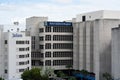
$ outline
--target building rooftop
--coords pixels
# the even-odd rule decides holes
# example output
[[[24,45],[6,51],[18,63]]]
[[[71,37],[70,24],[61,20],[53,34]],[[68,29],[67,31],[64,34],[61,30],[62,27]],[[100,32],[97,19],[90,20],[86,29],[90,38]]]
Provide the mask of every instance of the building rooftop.
[[[101,11],[95,11],[81,14],[78,14],[76,17],[76,21],[79,22],[83,21],[83,16],[87,22],[87,19],[89,22],[89,20],[102,19],[120,19],[120,11],[104,10],[99,10]]]

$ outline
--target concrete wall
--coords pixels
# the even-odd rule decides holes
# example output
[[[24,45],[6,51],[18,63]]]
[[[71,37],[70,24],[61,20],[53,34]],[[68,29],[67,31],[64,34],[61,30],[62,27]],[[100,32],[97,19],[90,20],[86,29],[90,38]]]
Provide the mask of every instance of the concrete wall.
[[[78,38],[80,39],[76,40],[78,39],[74,36],[74,41],[75,39],[74,47],[74,55],[76,55],[73,57],[74,62],[76,61],[78,62],[74,63],[74,67],[77,69],[82,70],[80,69],[85,69],[91,72],[95,72],[96,76],[96,80],[103,80],[102,75],[103,73],[107,72],[111,74],[111,28],[116,27],[120,22],[120,20],[114,19],[97,19],[99,20],[90,21],[75,23],[73,23],[77,25],[75,25],[74,26],[74,27],[76,31],[77,29],[78,28],[79,28],[79,33],[77,33],[77,31],[76,32],[74,35],[78,35],[79,36]],[[78,46],[75,46],[75,44],[76,43],[79,43],[79,46],[76,44]],[[78,57],[77,58],[75,56],[77,56],[80,56]],[[79,66],[76,64],[79,63]],[[80,60],[76,59],[79,58],[79,59]],[[76,28],[75,26],[76,26],[77,26]],[[79,42],[76,42],[77,41]]]
[[[80,14],[78,14],[76,18],[76,22],[82,22],[82,16],[86,16],[86,21],[89,21],[97,19],[120,19],[120,11],[115,11],[105,10],[101,10],[99,11],[91,12]]]
[[[102,10],[100,11],[90,12],[88,13],[78,14],[76,18],[76,22],[82,22],[82,16],[86,16],[86,21],[98,19],[102,19],[103,17],[103,11]]]
[[[39,30],[39,23],[42,22],[47,21],[49,19],[46,17],[29,17],[31,18],[27,18],[26,21],[26,27],[27,31],[30,31],[30,35],[33,36],[38,36]]]
[[[3,53],[5,58],[4,59],[6,65],[4,65],[4,70],[7,70],[7,73],[4,73],[5,77],[5,79],[20,79],[21,77],[22,72],[19,72],[19,69],[27,69],[29,67],[30,70],[31,68],[31,37],[28,36],[27,38],[25,35],[25,33],[17,32],[15,33],[8,32],[4,33],[4,41],[7,40],[7,44],[4,44],[4,53]],[[29,41],[29,44],[16,44],[16,41]],[[29,47],[29,51],[19,51],[19,48],[26,48]],[[19,55],[26,55],[29,54],[29,57],[19,58]],[[19,65],[19,62],[26,62],[29,61],[29,64]],[[20,37],[13,37],[13,34],[18,34],[23,36]]]
[[[4,26],[0,25],[0,77],[2,77],[3,79],[4,75],[3,77],[4,69],[4,57],[3,50],[4,52],[3,45],[4,45],[3,38],[3,27]]]
[[[78,68],[79,70],[79,43],[78,45],[79,39],[79,24],[73,23],[74,28],[73,29],[73,59],[74,57],[73,62],[73,68],[77,70]]]
[[[51,30],[52,31],[48,32],[45,31],[48,26],[45,26],[44,23],[45,21],[46,23],[47,19],[46,17],[30,17],[32,18],[27,18],[26,21],[26,25],[27,31],[30,31],[30,34],[32,37],[35,36],[35,50],[33,48],[32,52],[34,53],[34,51],[38,52],[43,53],[43,57],[39,58],[36,57],[32,58],[32,61],[36,64],[33,64],[33,67],[42,67],[44,70],[46,67],[50,67],[56,70],[62,69],[66,69],[66,65],[68,64],[64,65],[53,65],[53,61],[58,60],[71,60],[72,62],[72,55],[71,57],[67,56],[63,57],[59,56],[57,57],[53,56],[53,52],[58,51],[56,52],[60,52],[64,51],[62,52],[66,51],[64,52],[68,51],[73,52],[73,49],[66,49],[68,48],[62,49],[53,49],[53,44],[56,43],[62,43],[66,44],[67,43],[71,43],[72,45],[73,41],[74,40],[68,41],[70,40],[65,41],[67,40],[53,40],[53,36],[56,35],[71,35],[69,36],[73,35],[73,32],[55,32],[53,31],[53,27],[54,27],[56,26],[50,26]],[[50,49],[46,49],[45,47],[46,43],[50,43],[51,44],[51,48]],[[46,52],[51,52],[51,57],[45,57]],[[51,65],[45,65],[45,63],[48,59],[49,60],[51,61]],[[51,40],[45,40],[46,39],[46,35],[50,35],[51,36]],[[41,48],[40,50],[39,45],[43,45],[44,47],[42,50]],[[39,65],[38,62],[39,61],[43,62],[43,65]],[[43,41],[39,40],[39,37],[43,37],[44,41],[43,39]],[[44,30],[43,32],[39,32],[39,30],[40,28]],[[64,26],[67,27],[73,27],[71,26]],[[32,43],[33,45],[34,43],[34,42]],[[61,27],[59,26],[58,26],[57,27]]]
[[[38,38],[39,34],[39,28],[41,25],[42,23],[43,25],[41,26],[45,26],[44,25],[44,21],[47,21],[49,19],[46,17],[31,17],[29,18],[26,19],[26,24],[27,34],[29,32],[28,36],[29,34],[31,37],[35,37],[35,50],[39,50],[39,43],[38,45],[39,41],[39,36]]]
[[[111,63],[112,67],[112,75],[115,80],[116,80],[120,79],[120,27],[116,28],[113,28],[112,31],[112,65]]]

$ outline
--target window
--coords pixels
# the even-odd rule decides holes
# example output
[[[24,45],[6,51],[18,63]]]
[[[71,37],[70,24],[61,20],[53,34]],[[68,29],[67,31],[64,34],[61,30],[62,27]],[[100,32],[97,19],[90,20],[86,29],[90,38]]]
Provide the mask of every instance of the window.
[[[29,41],[16,41],[16,44],[29,44]]]
[[[5,44],[7,44],[7,40],[5,40]]]
[[[29,64],[29,60],[24,62],[19,62],[19,65],[24,65]]]
[[[51,43],[46,43],[45,45],[45,49],[51,49]]]
[[[27,71],[28,70],[31,68],[27,67]]]
[[[19,44],[19,41],[16,41],[16,44]]]
[[[31,63],[33,67],[34,65],[35,67],[35,60],[30,61],[33,63]]]
[[[29,54],[27,54],[26,57],[29,57]]]
[[[43,62],[42,62],[39,60],[32,60],[32,66],[43,66]]]
[[[50,41],[51,39],[51,35],[46,35],[45,38],[46,41]]]
[[[35,45],[35,41],[32,41],[32,45]]]
[[[72,57],[73,56],[73,52],[71,51],[56,51],[58,52],[53,52],[53,57]]]
[[[86,21],[86,16],[82,16],[82,21]]]
[[[27,46],[26,51],[29,51],[29,47],[28,48]]]
[[[25,54],[27,55],[19,55],[19,58],[25,58],[29,57],[29,54]]]
[[[25,48],[19,48],[19,51],[29,51],[29,47]]]
[[[51,52],[46,52],[45,55],[45,57],[51,57]]]
[[[31,55],[32,58],[43,58],[43,53],[37,52],[32,52]]]
[[[19,69],[19,72],[24,72],[25,69]]]
[[[19,48],[19,51],[25,51],[25,48]]]
[[[53,49],[73,49],[73,43],[53,43]]]
[[[26,44],[29,44],[29,41],[26,41]]]
[[[51,66],[51,60],[46,60],[45,63],[46,66]]]
[[[73,41],[73,35],[53,35],[53,41]]]
[[[32,49],[35,49],[35,44],[33,44],[32,47]]]
[[[58,27],[53,27],[53,32],[59,32],[72,33],[73,31],[73,27],[72,26],[66,27],[68,26],[56,26]]]
[[[19,65],[24,65],[26,63],[22,62],[19,62]]]
[[[45,27],[45,31],[47,32],[51,32],[51,27]]]
[[[25,63],[28,64],[29,64],[29,60]]]
[[[44,49],[44,45],[39,45],[39,49]]]
[[[73,64],[73,60],[53,60],[53,66],[57,66],[64,65],[72,65]]]
[[[44,30],[45,29],[41,28],[39,29],[39,33],[44,32]]]
[[[8,73],[8,72],[5,68],[4,73]]]
[[[35,36],[32,36],[32,40],[35,40]]]
[[[43,41],[44,40],[43,36],[41,37],[39,37],[39,41]]]
[[[19,55],[19,58],[24,58],[24,55]]]

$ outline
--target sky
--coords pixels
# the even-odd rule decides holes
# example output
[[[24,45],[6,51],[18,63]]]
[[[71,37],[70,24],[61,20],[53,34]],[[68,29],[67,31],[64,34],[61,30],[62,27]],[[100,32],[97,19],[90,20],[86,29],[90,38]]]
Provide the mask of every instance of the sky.
[[[69,20],[75,17],[76,17],[77,14],[88,12],[99,10],[120,10],[120,0],[0,0],[0,24],[7,25],[13,24],[14,21],[18,21],[20,24],[25,26],[25,19],[32,16],[42,16],[47,17],[50,19],[48,20],[56,21],[60,21]]]

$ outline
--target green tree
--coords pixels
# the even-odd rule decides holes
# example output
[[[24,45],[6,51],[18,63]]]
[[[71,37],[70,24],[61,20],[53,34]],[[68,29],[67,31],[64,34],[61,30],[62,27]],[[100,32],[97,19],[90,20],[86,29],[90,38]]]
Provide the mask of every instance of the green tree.
[[[57,76],[56,75],[54,72],[54,68],[53,70],[51,67],[47,67],[41,71],[42,79],[43,80],[49,80],[49,78],[53,78]]]
[[[86,70],[82,70],[79,72],[86,76],[90,73]]]
[[[41,80],[42,76],[41,75],[41,71],[40,73],[41,69],[37,68],[31,68],[33,69],[24,71],[22,75],[21,76],[22,79],[25,80]]]
[[[74,77],[69,77],[68,80],[78,80]]]
[[[0,77],[0,80],[4,80],[4,79]]]
[[[70,75],[70,68],[71,70],[73,66],[71,65],[66,65],[66,69],[67,68],[69,72],[69,77]]]
[[[56,77],[55,72],[54,74],[54,69],[53,69],[49,67],[50,68],[46,68],[44,71],[44,74],[49,76],[50,77]]]
[[[70,69],[74,66],[71,65],[66,65],[66,68]]]
[[[109,73],[105,72],[104,74],[103,72],[103,78],[106,80],[113,80],[111,75]]]
[[[43,73],[42,78],[41,80],[49,80],[49,76],[45,74],[44,75]]]
[[[63,78],[67,76],[61,71],[58,71],[57,73],[57,77],[60,77]]]
[[[25,70],[21,76],[22,79],[25,80],[29,80],[31,78],[30,73],[29,69],[28,71],[27,69],[26,72]]]
[[[34,68],[30,70],[30,74],[31,74],[33,80],[40,80],[41,78],[41,69],[39,68]]]

